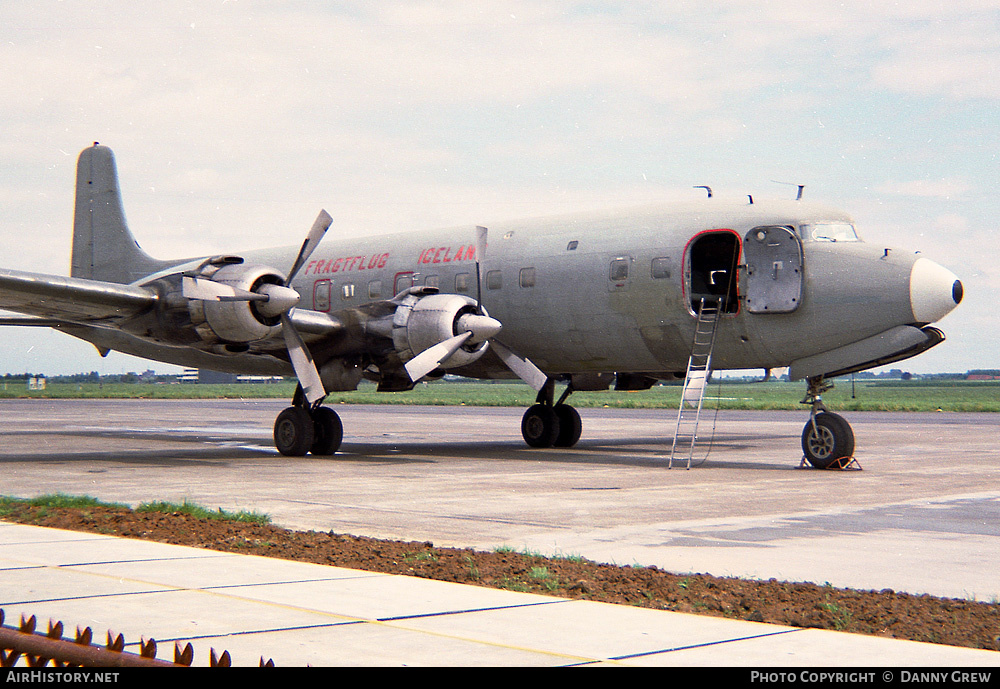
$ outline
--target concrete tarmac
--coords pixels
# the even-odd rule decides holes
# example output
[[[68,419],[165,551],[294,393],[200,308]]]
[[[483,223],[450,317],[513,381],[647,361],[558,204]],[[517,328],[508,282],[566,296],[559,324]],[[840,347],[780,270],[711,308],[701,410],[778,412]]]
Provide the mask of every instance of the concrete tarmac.
[[[724,412],[703,414],[702,432],[711,447],[698,450],[694,469],[665,468],[674,415],[670,410],[582,409],[584,439],[573,449],[531,450],[519,438],[520,409],[338,405],[346,429],[343,451],[333,458],[284,458],[274,451],[270,438],[272,422],[284,403],[267,400],[160,401],[156,400],[6,400],[0,403],[4,420],[0,450],[1,494],[27,497],[59,491],[132,504],[151,500],[190,501],[206,507],[266,511],[278,525],[490,549],[499,545],[623,564],[654,564],[667,570],[827,583],[840,587],[895,590],[988,601],[1000,601],[1000,583],[995,564],[1000,548],[1000,473],[995,450],[1000,414],[846,413],[855,430],[860,471],[832,472],[800,468],[799,438],[806,412]]]

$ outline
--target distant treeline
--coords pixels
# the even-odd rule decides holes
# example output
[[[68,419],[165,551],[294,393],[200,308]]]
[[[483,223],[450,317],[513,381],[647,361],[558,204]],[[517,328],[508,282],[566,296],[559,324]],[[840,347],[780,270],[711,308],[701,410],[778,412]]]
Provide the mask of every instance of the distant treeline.
[[[164,383],[175,382],[178,376],[174,374],[165,374],[161,375],[148,373],[140,374],[131,372],[122,374],[101,374],[95,371],[87,373],[80,373],[69,375],[62,375],[50,376],[40,373],[5,374],[0,381],[7,383],[24,383],[31,378],[44,378],[50,383]]]

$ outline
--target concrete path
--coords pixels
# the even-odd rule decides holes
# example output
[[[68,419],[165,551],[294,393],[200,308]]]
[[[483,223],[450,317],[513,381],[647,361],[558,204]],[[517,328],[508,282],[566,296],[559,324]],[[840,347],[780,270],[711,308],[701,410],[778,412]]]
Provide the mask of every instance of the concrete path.
[[[230,651],[234,666],[257,665],[262,656],[280,666],[572,666],[577,665],[799,667],[859,666],[871,668],[960,667],[1000,667],[1000,653],[779,626],[557,598],[177,546],[0,522],[0,604],[11,626],[23,614],[37,616],[41,630],[50,618],[63,621],[70,635],[75,626],[90,626],[101,641],[108,629],[126,638],[126,651],[137,653],[140,637],[157,639],[160,659],[172,659],[173,642],[194,645],[194,666],[208,666],[210,649]]]

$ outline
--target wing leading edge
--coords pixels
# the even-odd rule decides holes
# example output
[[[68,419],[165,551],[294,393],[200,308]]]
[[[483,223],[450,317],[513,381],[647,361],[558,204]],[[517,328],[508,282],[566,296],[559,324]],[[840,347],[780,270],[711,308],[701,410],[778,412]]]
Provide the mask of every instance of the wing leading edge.
[[[22,319],[7,319],[6,324],[50,326],[59,323],[94,325],[126,319],[141,313],[154,305],[159,296],[154,292],[141,287],[84,279],[33,273],[0,268],[0,308],[34,317]]]

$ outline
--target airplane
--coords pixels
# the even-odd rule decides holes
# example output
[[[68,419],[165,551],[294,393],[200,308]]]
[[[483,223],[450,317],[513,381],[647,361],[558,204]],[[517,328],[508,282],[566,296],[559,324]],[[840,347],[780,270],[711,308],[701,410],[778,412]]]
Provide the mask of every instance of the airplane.
[[[322,210],[301,246],[170,260],[155,259],[140,248],[126,222],[113,152],[97,143],[83,150],[78,159],[70,277],[0,269],[0,308],[23,315],[0,318],[0,325],[46,326],[92,343],[103,356],[112,350],[181,366],[247,374],[296,376],[298,383],[292,402],[274,421],[274,442],[286,456],[333,455],[343,442],[343,424],[334,410],[321,404],[329,392],[355,390],[363,379],[376,382],[379,391],[404,391],[448,373],[478,379],[523,379],[538,395],[521,420],[522,437],[531,448],[572,447],[582,435],[581,415],[565,401],[576,390],[645,390],[660,382],[685,378],[697,325],[713,312],[712,370],[788,367],[791,380],[806,379],[810,417],[801,433],[804,459],[822,469],[854,453],[854,435],[849,423],[821,401],[831,378],[909,358],[943,342],[945,334],[933,325],[963,300],[962,282],[950,271],[918,253],[864,242],[845,212],[800,200],[737,200],[714,199],[710,188],[697,200],[627,209],[379,236],[323,238],[333,219]],[[556,383],[566,384],[557,399]]]

